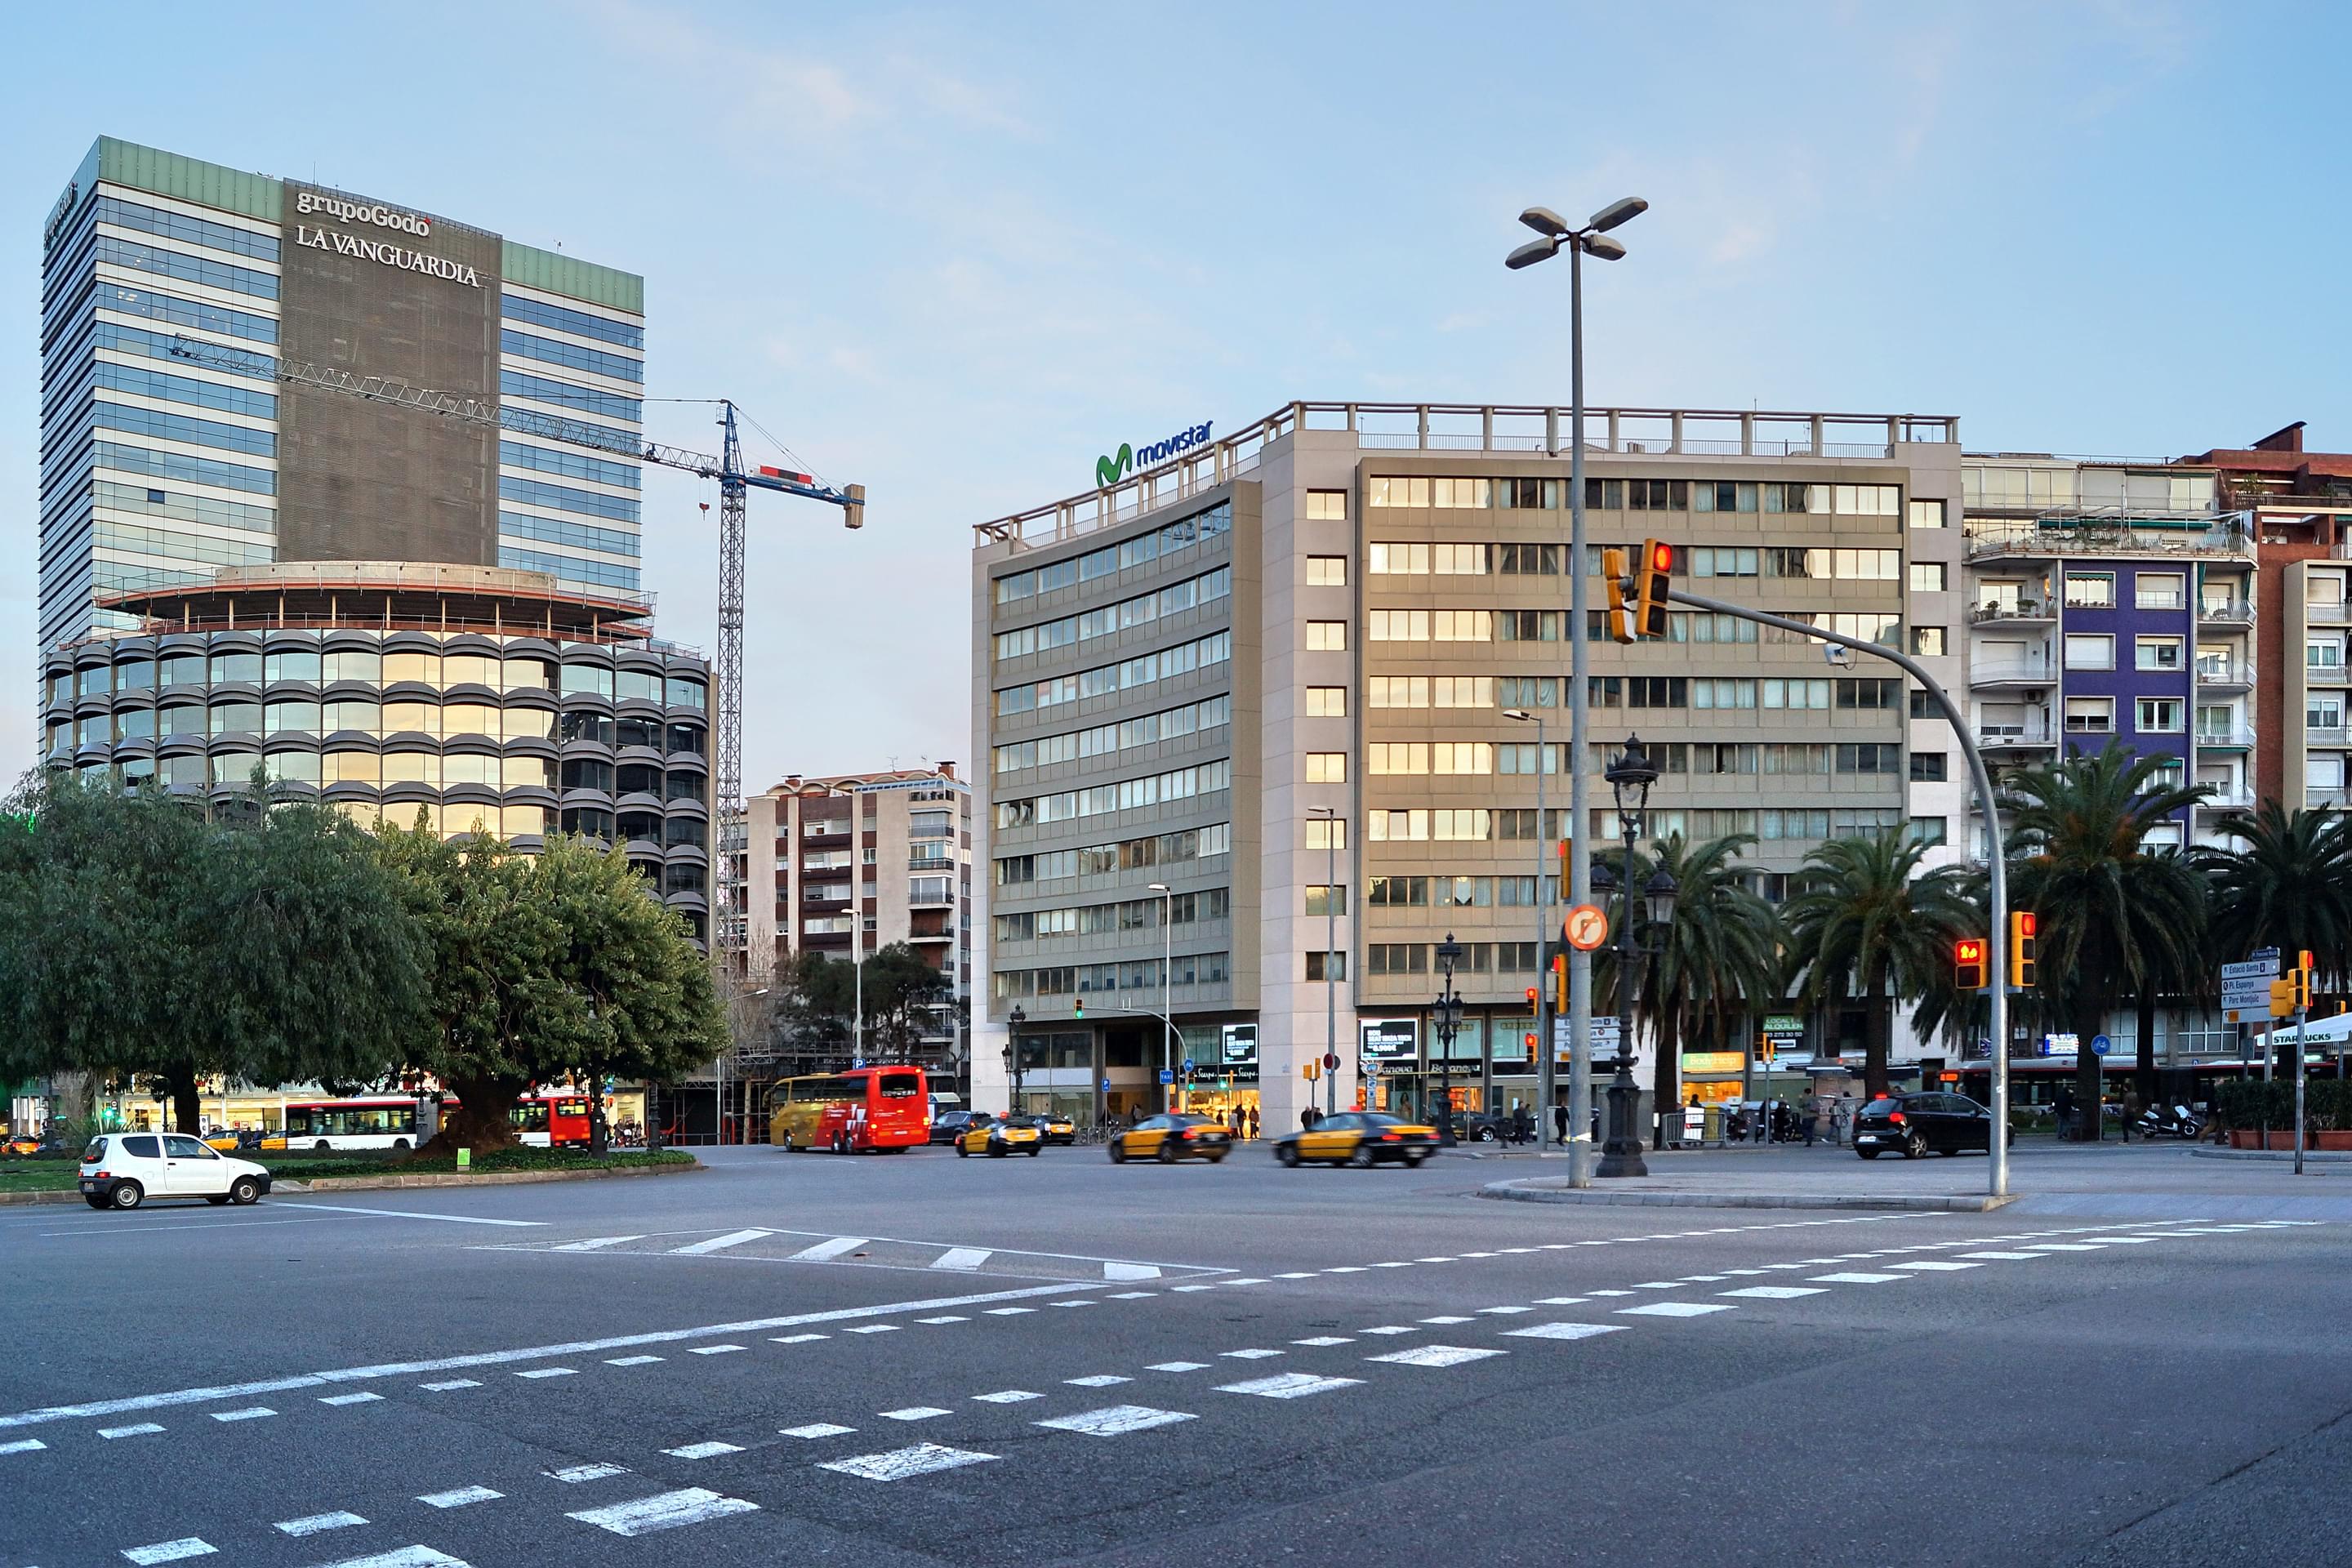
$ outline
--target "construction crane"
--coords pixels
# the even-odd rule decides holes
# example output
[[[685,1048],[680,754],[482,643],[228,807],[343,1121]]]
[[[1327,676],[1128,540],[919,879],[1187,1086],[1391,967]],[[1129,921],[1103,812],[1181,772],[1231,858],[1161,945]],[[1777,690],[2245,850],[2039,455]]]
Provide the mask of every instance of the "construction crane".
[[[721,452],[715,456],[642,440],[608,427],[377,376],[309,363],[286,361],[180,335],[169,346],[173,357],[568,444],[717,479],[720,489],[717,774],[719,906],[709,942],[713,957],[739,974],[748,939],[748,911],[737,867],[744,816],[742,777],[742,643],[745,617],[746,495],[753,488],[823,501],[842,508],[846,529],[863,528],[866,489],[857,483],[834,489],[809,475],[768,466],[746,469],[738,427],[737,405],[720,398]]]

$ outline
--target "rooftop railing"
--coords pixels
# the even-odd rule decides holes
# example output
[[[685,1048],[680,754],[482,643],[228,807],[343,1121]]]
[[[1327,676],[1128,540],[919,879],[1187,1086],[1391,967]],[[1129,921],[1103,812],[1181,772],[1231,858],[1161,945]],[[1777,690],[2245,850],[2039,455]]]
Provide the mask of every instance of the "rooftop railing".
[[[975,526],[976,544],[1039,545],[1076,538],[1188,500],[1255,469],[1272,443],[1307,429],[1351,434],[1359,449],[1534,455],[1567,450],[1576,438],[1569,409],[1551,405],[1294,402],[1242,430],[1111,485]],[[1615,458],[1689,457],[1891,460],[1905,444],[1958,444],[1958,419],[1949,416],[1635,408],[1588,408],[1583,431],[1585,452]]]
[[[2203,514],[2121,517],[2099,512],[2013,520],[1970,519],[1967,526],[1967,555],[1973,560],[2002,555],[2235,558],[2252,563],[2254,540],[2242,513],[2218,519]]]

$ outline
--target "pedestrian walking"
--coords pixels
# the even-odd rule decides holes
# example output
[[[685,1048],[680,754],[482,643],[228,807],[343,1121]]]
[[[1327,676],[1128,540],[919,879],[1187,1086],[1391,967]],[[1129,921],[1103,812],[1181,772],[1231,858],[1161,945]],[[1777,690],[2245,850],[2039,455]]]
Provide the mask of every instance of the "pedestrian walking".
[[[1558,1104],[1553,1107],[1553,1117],[1555,1131],[1555,1142],[1565,1145],[1569,1140],[1569,1125],[1570,1114],[1567,1105]]]
[[[1253,1141],[1259,1139],[1261,1122],[1258,1109],[1253,1105],[1248,1111],[1248,1137]]]
[[[1816,1121],[1819,1112],[1818,1100],[1808,1100],[1800,1114],[1800,1129],[1805,1147],[1811,1148],[1814,1145],[1817,1131]]]
[[[2062,1085],[2054,1098],[2053,1104],[2058,1138],[2063,1142],[2070,1136],[2074,1108],[2074,1100],[2071,1089]]]

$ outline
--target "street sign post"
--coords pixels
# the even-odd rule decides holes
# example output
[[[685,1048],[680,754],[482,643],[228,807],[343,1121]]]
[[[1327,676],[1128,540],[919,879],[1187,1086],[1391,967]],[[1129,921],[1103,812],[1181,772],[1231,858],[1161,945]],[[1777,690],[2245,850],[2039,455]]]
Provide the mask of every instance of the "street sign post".
[[[1172,1070],[1166,1068],[1160,1068],[1158,1074],[1159,1082],[1162,1087],[1173,1085],[1175,1076]]]
[[[1579,951],[1591,952],[1601,946],[1608,936],[1609,923],[1605,912],[1595,904],[1578,904],[1570,910],[1564,922],[1566,938],[1570,945]]]
[[[2221,967],[2221,1004],[2228,1022],[2236,1023],[2270,1016],[2271,984],[2278,976],[2278,954],[2274,949],[2259,952],[2244,962],[2225,964]]]

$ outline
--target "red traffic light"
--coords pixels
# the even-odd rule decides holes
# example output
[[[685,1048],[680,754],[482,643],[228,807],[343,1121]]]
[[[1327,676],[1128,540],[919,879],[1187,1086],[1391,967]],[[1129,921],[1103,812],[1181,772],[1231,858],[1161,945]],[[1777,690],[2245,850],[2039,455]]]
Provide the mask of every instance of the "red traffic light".
[[[1983,939],[1959,939],[1956,943],[1956,961],[1962,963],[1979,963],[1985,959],[1987,944]]]
[[[1654,540],[1648,542],[1645,564],[1652,570],[1661,572],[1671,572],[1674,564],[1675,548],[1670,542]]]
[[[2030,937],[2037,934],[2035,912],[2029,910],[2013,911],[2013,930],[2016,935]]]
[[[1530,986],[1526,989],[1526,998],[1529,1005],[1533,1005],[1538,999],[1539,994],[1538,987]]]

